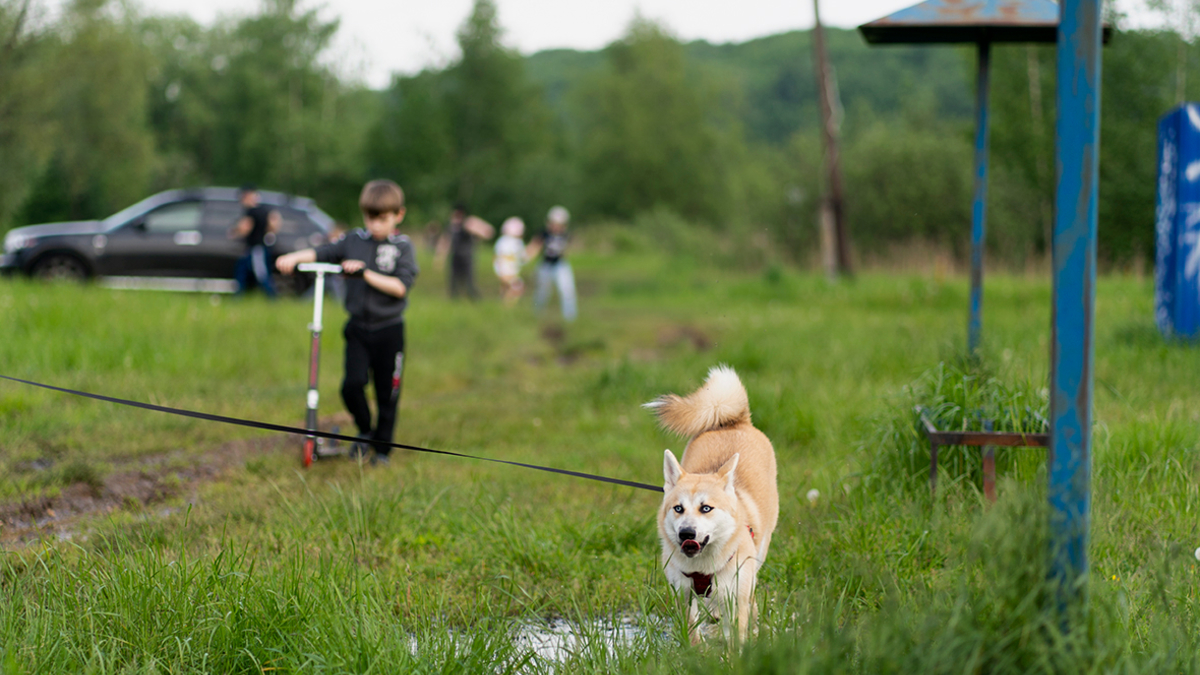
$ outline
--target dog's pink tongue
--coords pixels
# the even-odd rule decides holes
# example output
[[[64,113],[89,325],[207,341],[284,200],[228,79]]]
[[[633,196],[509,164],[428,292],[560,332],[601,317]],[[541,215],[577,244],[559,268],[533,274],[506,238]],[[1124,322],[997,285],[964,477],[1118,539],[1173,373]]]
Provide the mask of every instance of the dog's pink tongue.
[[[688,551],[692,551],[694,552],[700,550],[700,545],[697,541],[689,539],[684,541],[681,545],[681,549],[686,552]]]

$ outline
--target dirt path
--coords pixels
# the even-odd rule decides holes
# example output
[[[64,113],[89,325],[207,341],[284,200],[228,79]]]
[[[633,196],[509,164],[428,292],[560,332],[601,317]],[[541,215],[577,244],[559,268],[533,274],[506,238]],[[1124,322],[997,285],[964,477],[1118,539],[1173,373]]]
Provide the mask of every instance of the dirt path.
[[[5,502],[0,500],[0,548],[16,548],[44,539],[69,540],[80,530],[84,520],[122,509],[150,509],[171,499],[196,500],[201,485],[220,479],[232,470],[241,469],[251,458],[286,452],[299,453],[297,442],[291,435],[279,434],[270,436],[229,442],[202,454],[179,451],[145,456],[119,463],[97,483],[79,482],[63,487],[59,494]],[[348,420],[335,416],[322,421],[321,428],[328,428],[335,424],[345,424]]]

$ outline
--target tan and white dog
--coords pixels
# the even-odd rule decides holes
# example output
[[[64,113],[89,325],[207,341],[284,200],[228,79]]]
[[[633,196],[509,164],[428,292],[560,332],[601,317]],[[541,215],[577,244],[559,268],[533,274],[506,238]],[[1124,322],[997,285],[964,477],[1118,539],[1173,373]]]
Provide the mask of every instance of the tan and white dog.
[[[658,528],[662,546],[662,563],[668,581],[678,592],[691,594],[688,613],[689,633],[693,644],[699,640],[702,604],[710,618],[718,619],[724,614],[725,635],[732,637],[728,616],[735,611],[739,639],[744,639],[752,622],[757,620],[754,592],[758,569],[764,563],[778,516],[778,502],[776,458],[770,440],[752,425],[747,393],[736,373],[727,366],[712,367],[703,386],[685,398],[669,394],[644,405],[655,412],[662,427],[690,439],[680,463],[669,449],[664,452],[664,499],[658,514]]]

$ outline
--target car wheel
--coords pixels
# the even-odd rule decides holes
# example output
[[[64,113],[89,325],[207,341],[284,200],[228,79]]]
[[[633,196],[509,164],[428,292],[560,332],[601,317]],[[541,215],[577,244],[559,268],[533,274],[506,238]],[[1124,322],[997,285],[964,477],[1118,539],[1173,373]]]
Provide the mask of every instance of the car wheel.
[[[32,269],[32,275],[40,279],[53,280],[82,281],[86,279],[88,275],[87,269],[83,262],[77,257],[69,254],[51,254],[39,260]]]

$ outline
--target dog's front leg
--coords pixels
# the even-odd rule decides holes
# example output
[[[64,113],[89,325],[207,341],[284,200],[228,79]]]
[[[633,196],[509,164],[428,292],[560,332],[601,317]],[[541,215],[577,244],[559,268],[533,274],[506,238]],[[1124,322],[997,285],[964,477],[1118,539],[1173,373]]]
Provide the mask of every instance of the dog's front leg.
[[[687,615],[688,633],[691,645],[698,645],[701,641],[699,601],[697,597],[693,595],[690,600]]]
[[[747,557],[739,567],[737,577],[737,628],[739,643],[745,642],[752,618],[757,619],[757,609],[755,605],[755,585],[758,568],[757,560],[753,557]]]
[[[757,636],[758,631],[759,617],[756,595],[752,592],[750,599],[750,619],[749,617],[751,634]]]

